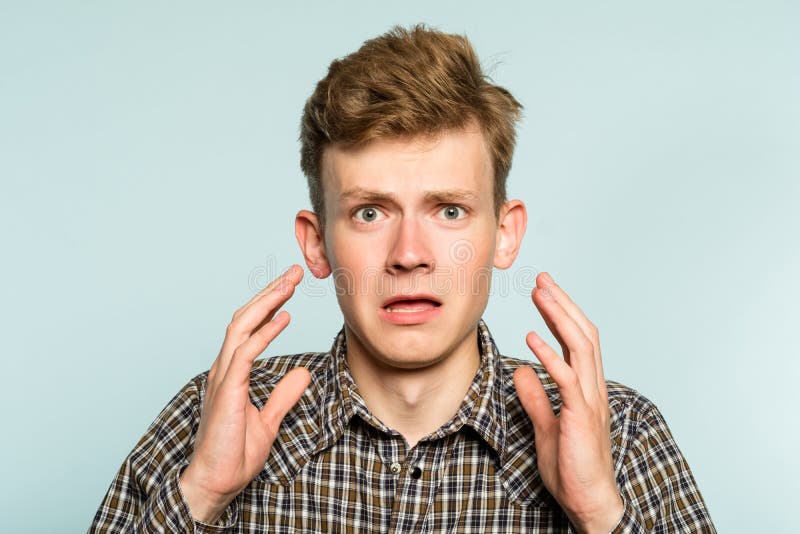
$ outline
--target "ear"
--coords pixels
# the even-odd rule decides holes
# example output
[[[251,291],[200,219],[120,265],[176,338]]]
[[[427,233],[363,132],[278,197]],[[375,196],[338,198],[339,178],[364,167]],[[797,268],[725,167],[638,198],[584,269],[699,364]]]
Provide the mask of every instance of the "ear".
[[[314,276],[318,278],[325,278],[331,274],[331,268],[325,251],[324,242],[324,237],[318,217],[315,213],[307,210],[302,210],[296,214],[295,225],[295,235],[309,269]]]
[[[521,200],[512,200],[504,203],[500,211],[496,239],[496,245],[494,257],[494,266],[500,269],[505,269],[511,266],[519,251],[522,239],[526,230],[527,220],[527,214],[525,206]]]

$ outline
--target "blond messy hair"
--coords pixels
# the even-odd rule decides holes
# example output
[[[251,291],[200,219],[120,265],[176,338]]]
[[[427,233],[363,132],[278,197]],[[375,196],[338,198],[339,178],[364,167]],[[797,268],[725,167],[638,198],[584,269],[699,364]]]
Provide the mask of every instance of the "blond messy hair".
[[[449,34],[418,24],[408,29],[396,25],[384,34],[366,41],[357,51],[331,63],[326,76],[319,82],[304,107],[300,128],[301,168],[307,179],[312,207],[324,225],[325,210],[321,171],[322,154],[325,148],[333,144],[347,148],[358,148],[378,139],[436,135],[445,131],[465,128],[472,121],[477,121],[491,155],[494,173],[493,196],[496,217],[506,199],[506,179],[510,171],[516,135],[515,126],[521,115],[522,105],[504,88],[493,84],[483,71],[467,36]]]

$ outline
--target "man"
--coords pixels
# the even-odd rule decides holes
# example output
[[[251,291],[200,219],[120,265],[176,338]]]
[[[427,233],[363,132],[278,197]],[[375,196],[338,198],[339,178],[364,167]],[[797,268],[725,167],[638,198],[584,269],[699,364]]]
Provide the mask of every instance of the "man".
[[[506,90],[487,81],[467,39],[418,26],[407,30],[397,27],[332,65],[305,106],[302,123],[302,167],[308,178],[313,211],[301,210],[296,217],[296,236],[311,274],[320,278],[333,275],[345,323],[329,352],[296,354],[254,361],[289,323],[289,313],[277,310],[290,298],[304,271],[294,265],[234,314],[218,356],[208,372],[196,376],[172,399],[123,463],[89,531],[252,532],[715,532],[690,470],[656,407],[635,391],[604,379],[597,329],[546,272],[538,274],[532,300],[563,349],[563,360],[533,331],[526,341],[542,365],[500,355],[481,316],[488,300],[492,268],[508,269],[517,255],[527,222],[524,203],[506,199],[505,188],[521,106]]]

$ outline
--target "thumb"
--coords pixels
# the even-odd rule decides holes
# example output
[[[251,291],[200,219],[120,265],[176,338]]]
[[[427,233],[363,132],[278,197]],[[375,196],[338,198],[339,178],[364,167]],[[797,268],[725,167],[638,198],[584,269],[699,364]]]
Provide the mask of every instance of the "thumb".
[[[541,382],[533,369],[528,366],[523,366],[516,369],[513,376],[514,383],[521,403],[524,409],[530,418],[534,426],[534,431],[541,434],[546,433],[557,421],[548,397]]]
[[[309,372],[305,368],[297,367],[285,374],[274,388],[267,402],[260,412],[260,417],[268,432],[272,441],[277,435],[280,424],[284,417],[299,400],[310,383],[311,377]]]

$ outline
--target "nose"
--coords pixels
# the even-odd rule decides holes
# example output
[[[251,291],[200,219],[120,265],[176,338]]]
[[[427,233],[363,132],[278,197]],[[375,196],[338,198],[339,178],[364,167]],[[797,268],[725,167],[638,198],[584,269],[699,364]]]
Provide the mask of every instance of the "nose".
[[[406,271],[410,272],[420,268],[430,272],[434,267],[434,259],[426,234],[419,221],[412,217],[402,217],[392,238],[391,246],[387,258],[387,269],[394,274]]]

